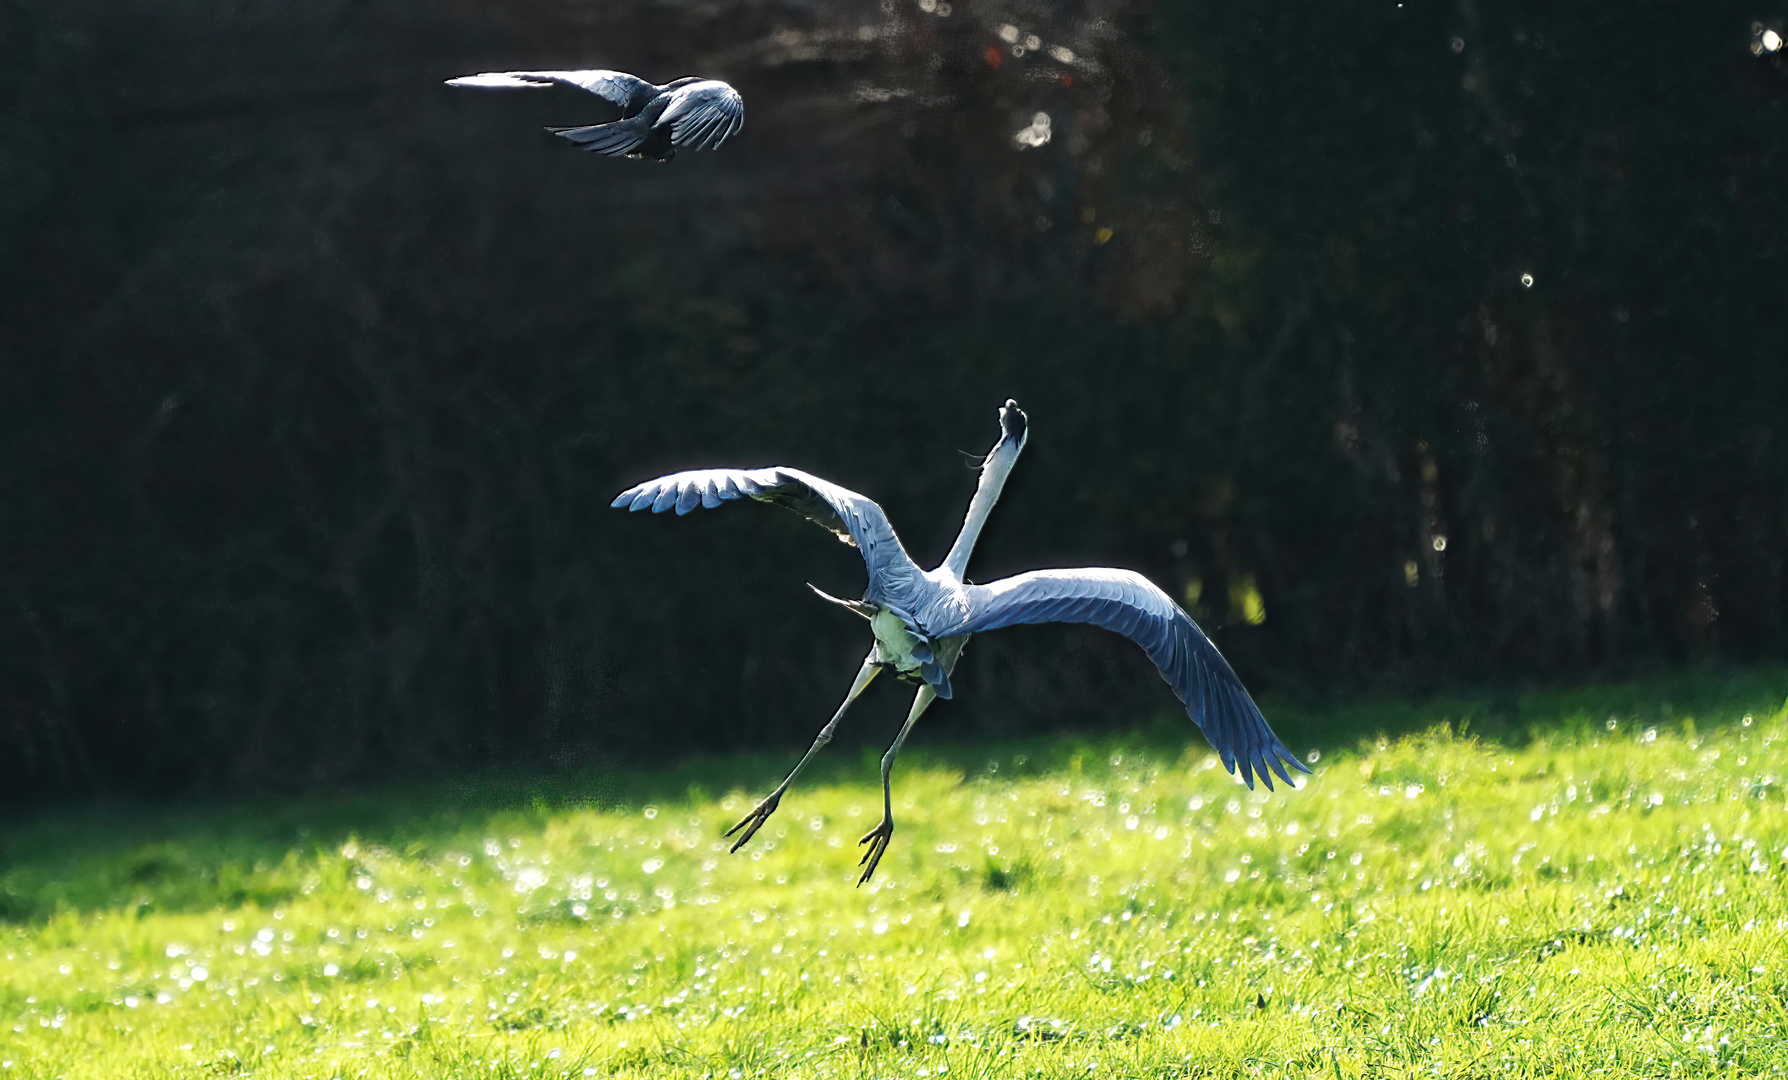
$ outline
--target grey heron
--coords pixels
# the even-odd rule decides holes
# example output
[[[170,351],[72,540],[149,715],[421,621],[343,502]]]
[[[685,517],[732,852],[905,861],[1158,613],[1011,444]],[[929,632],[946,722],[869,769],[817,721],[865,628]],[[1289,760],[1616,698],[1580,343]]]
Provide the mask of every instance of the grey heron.
[[[723,81],[686,77],[661,86],[619,71],[595,70],[488,72],[445,80],[448,86],[493,89],[543,88],[559,84],[583,90],[600,97],[621,111],[613,122],[546,129],[584,149],[612,156],[672,160],[678,148],[715,149],[743,127],[744,102],[736,90]]]
[[[1227,661],[1190,616],[1163,591],[1137,572],[1110,568],[1048,569],[1023,573],[983,585],[968,582],[964,575],[974,546],[1028,437],[1028,418],[1010,398],[999,410],[1000,436],[982,462],[979,481],[960,532],[940,566],[923,571],[906,552],[882,509],[868,498],[791,467],[681,471],[633,486],[612,500],[613,508],[682,514],[742,498],[784,506],[834,532],[840,540],[859,549],[868,573],[868,585],[860,601],[832,597],[809,585],[819,595],[868,619],[875,640],[844,700],[784,781],[725,835],[744,831],[732,848],[735,853],[764,825],[802,769],[831,738],[843,714],[882,670],[920,685],[904,724],[880,763],[885,808],[882,821],[862,838],[861,885],[871,878],[892,836],[891,769],[913,726],[935,699],[952,697],[950,675],[970,635],[1016,625],[1061,622],[1092,624],[1123,634],[1146,651],[1229,770],[1252,788],[1256,774],[1272,790],[1272,772],[1291,784],[1285,765],[1309,772],[1279,741]]]

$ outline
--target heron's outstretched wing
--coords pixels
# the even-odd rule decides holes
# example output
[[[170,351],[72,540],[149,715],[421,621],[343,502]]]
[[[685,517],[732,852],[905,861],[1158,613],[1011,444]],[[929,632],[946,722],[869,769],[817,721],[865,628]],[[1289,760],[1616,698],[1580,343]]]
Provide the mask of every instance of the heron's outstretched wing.
[[[592,69],[571,71],[519,71],[482,73],[446,80],[447,85],[459,87],[501,89],[537,88],[555,85],[565,85],[584,90],[603,98],[616,106],[624,108],[642,92],[656,93],[655,85],[630,74],[610,70]]]
[[[1278,740],[1226,660],[1190,616],[1149,580],[1131,571],[1103,568],[1027,572],[982,586],[969,586],[969,602],[962,624],[930,627],[937,637],[988,631],[1014,625],[1059,622],[1085,623],[1116,631],[1143,647],[1232,773],[1237,770],[1252,789],[1255,773],[1272,789],[1269,768],[1289,783],[1285,762],[1306,773],[1308,769]]]
[[[724,501],[745,498],[785,506],[831,531],[843,542],[859,548],[873,583],[887,572],[918,574],[881,507],[866,497],[799,470],[786,467],[769,467],[749,470],[729,469],[694,470],[667,475],[629,488],[614,499],[611,507],[659,513],[674,509],[680,516],[698,507],[715,508]]]
[[[707,80],[685,86],[672,92],[670,104],[655,126],[671,125],[671,142],[676,146],[710,150],[715,149],[742,128],[744,108],[741,96],[726,82]]]

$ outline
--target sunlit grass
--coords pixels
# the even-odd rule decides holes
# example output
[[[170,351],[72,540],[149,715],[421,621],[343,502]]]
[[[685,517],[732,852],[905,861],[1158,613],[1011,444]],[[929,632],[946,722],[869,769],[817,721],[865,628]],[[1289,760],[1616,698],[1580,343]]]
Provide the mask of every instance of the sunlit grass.
[[[1665,720],[1629,686],[1559,695],[1568,722],[1496,743],[1475,741],[1464,716],[1440,706],[1385,709],[1426,724],[1420,735],[1326,748],[1303,791],[1251,794],[1222,772],[1201,743],[1165,751],[1147,742],[1038,742],[914,758],[896,774],[896,838],[875,883],[854,889],[855,841],[880,813],[874,780],[798,788],[747,851],[729,856],[719,836],[773,779],[779,759],[710,762],[657,776],[560,778],[538,799],[500,781],[178,813],[55,817],[9,830],[0,880],[0,1076],[949,1076],[1675,1076],[1788,1072],[1788,719],[1773,675],[1695,716]],[[696,784],[752,786],[711,798]]]

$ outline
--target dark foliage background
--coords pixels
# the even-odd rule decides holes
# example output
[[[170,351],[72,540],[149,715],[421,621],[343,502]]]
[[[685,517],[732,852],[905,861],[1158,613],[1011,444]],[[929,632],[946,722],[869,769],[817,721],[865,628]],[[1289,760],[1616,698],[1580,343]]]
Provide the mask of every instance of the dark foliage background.
[[[805,739],[836,703],[868,637],[800,585],[858,591],[855,555],[790,516],[748,508],[669,522],[607,511],[613,492],[665,469],[722,463],[803,465],[880,499],[921,558],[941,558],[973,483],[962,456],[992,442],[996,404],[1014,395],[1030,412],[1035,437],[976,560],[976,577],[1083,561],[1135,566],[1185,598],[1256,688],[1293,693],[1630,669],[1691,658],[1782,655],[1788,515],[1783,322],[1788,54],[1763,47],[1782,8],[1652,2],[1613,6],[1425,0],[1357,5],[1125,0],[458,0],[0,0],[0,788],[10,799],[315,780],[381,770],[577,751],[670,752]],[[579,156],[538,129],[580,119],[576,94],[456,94],[441,78],[490,68],[588,66],[728,78],[749,102],[743,137],[667,167]],[[959,698],[927,726],[981,732],[1105,722],[1167,710],[1173,701],[1132,647],[1089,631],[1050,627],[991,635],[970,646]],[[862,731],[880,742],[901,697],[883,689]],[[1014,142],[1043,113],[1047,144]]]

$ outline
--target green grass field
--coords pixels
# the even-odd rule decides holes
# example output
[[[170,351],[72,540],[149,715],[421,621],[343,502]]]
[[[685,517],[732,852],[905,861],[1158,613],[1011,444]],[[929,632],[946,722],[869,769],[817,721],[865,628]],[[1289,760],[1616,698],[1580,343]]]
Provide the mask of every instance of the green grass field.
[[[835,755],[739,856],[719,837],[780,775],[795,753],[706,761],[651,775],[597,770],[533,779],[505,776],[296,800],[50,816],[6,827],[0,878],[0,1077],[772,1077],[1609,1076],[1780,1075],[1788,1071],[1788,673],[1774,670],[1526,696],[1514,724],[1471,702],[1396,703],[1307,716],[1270,708],[1288,730],[1340,730],[1301,791],[1252,794],[1226,775],[1190,729],[1098,741],[1064,739],[928,751],[923,727],[895,780],[896,835],[876,882],[855,889],[855,841],[879,816],[872,755]]]

